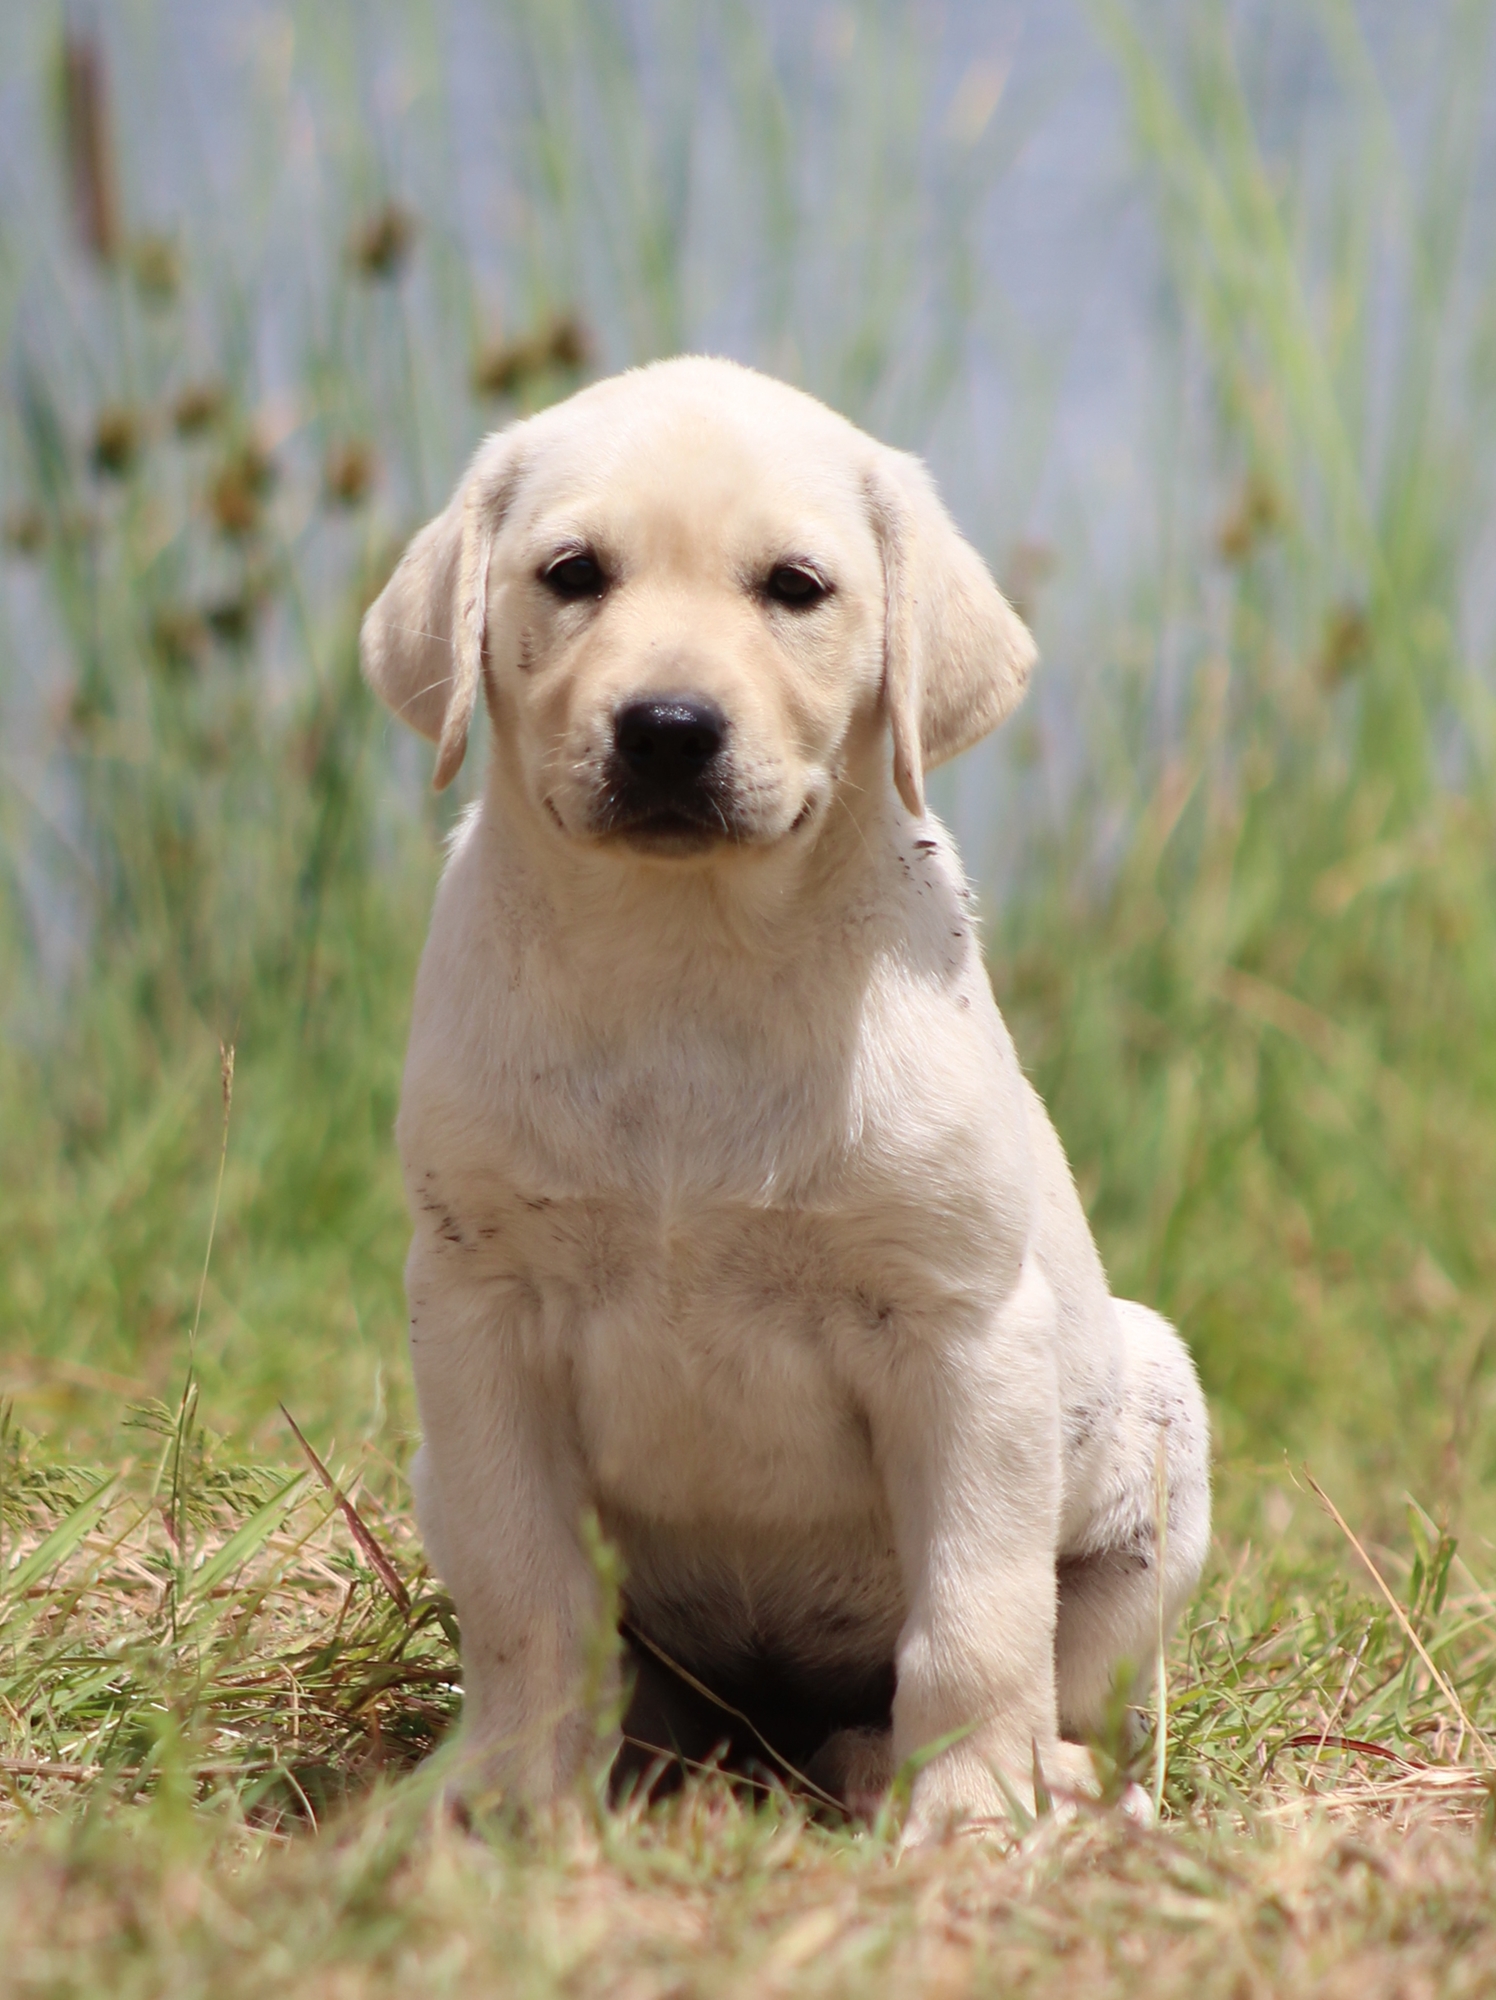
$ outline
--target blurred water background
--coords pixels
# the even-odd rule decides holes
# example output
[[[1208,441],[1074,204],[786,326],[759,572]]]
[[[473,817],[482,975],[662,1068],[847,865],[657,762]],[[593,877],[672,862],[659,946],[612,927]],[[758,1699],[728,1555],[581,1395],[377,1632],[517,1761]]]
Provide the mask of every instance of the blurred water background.
[[[1080,796],[1101,809],[1103,839],[1146,793],[1212,645],[1207,578],[1233,500],[1212,427],[1210,363],[1191,349],[1135,91],[1118,56],[1125,18],[1066,0],[835,7],[448,0],[447,4],[295,6],[138,0],[92,13],[10,7],[0,22],[0,328],[11,375],[3,486],[21,529],[51,442],[84,456],[100,409],[134,421],[142,459],[158,444],[159,399],[195,382],[220,386],[287,474],[266,512],[313,616],[368,547],[434,512],[483,430],[588,375],[682,349],[728,353],[800,382],[882,435],[928,455],[964,527],[1039,624],[1047,663],[1024,723],[952,772],[936,792],[987,887],[1000,891],[1036,811],[1065,819]],[[1454,62],[1469,56],[1456,9],[1251,3],[1230,14],[1236,82],[1256,121],[1263,162],[1291,194],[1307,304],[1360,319],[1370,452],[1389,423],[1420,218],[1419,176],[1437,172]],[[72,823],[65,779],[48,769],[57,698],[75,664],[34,566],[5,564],[7,744],[50,816]],[[57,72],[62,24],[99,59],[116,255],[102,259],[82,242]],[[317,471],[333,434],[367,454],[355,526],[319,518]],[[308,634],[286,615],[258,634],[258,669],[281,695],[305,678]],[[1468,140],[1468,237],[1489,236],[1492,131]],[[1200,69],[1228,17],[1176,5],[1166,36]],[[1144,743],[1111,741],[1117,691],[1098,708],[1097,683],[1120,669],[1149,715]],[[1479,655],[1489,652],[1489,562],[1471,562],[1462,597]],[[574,332],[580,369],[524,369],[524,342]],[[1457,351],[1490,301],[1456,285],[1441,345]],[[42,929],[73,899],[47,868],[32,888]],[[485,356],[522,364],[475,393]],[[1314,297],[1359,282],[1363,298]]]

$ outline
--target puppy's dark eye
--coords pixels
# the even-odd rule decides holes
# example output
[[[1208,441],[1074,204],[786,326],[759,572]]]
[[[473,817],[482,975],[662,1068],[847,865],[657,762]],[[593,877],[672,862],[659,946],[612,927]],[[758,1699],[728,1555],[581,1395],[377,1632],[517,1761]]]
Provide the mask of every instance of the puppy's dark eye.
[[[580,553],[561,558],[542,571],[540,580],[560,598],[567,600],[599,596],[605,587],[606,579],[599,563],[589,553]]]
[[[770,573],[766,585],[766,595],[774,601],[792,608],[808,608],[820,602],[829,594],[828,586],[814,572],[798,564],[785,564],[777,567]]]

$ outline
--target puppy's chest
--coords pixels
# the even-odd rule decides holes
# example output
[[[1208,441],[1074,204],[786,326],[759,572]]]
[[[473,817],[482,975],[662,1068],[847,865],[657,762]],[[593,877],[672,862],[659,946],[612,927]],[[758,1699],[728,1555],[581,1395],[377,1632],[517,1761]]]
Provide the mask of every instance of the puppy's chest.
[[[633,1050],[626,1064],[608,1051],[530,1049],[523,1078],[512,1059],[491,1069],[505,1084],[461,1112],[412,1185],[445,1253],[473,1278],[503,1283],[511,1303],[506,1322],[534,1371],[574,1414],[581,1450],[600,1498],[649,1519],[685,1521],[711,1515],[776,1524],[854,1514],[877,1504],[870,1440],[857,1385],[887,1363],[894,1342],[951,1284],[963,1289],[992,1261],[991,1201],[973,1193],[984,1176],[932,1112],[905,1123],[887,1113],[858,1060],[774,1062],[746,1036],[737,1044],[684,1032],[671,1047]]]
[[[589,1214],[584,1282],[574,1261],[539,1288],[549,1296],[536,1324],[537,1364],[566,1383],[586,1463],[600,1496],[650,1518],[682,1521],[717,1515],[772,1524],[860,1512],[874,1494],[869,1432],[854,1389],[857,1345],[878,1338],[878,1309],[860,1294],[835,1230],[816,1217],[701,1203],[666,1221],[637,1213]]]

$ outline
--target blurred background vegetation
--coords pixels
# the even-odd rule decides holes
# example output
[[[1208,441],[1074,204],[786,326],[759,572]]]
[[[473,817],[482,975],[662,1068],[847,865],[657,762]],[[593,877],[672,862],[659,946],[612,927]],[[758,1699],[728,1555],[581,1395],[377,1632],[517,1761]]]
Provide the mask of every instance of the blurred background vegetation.
[[[692,346],[728,351],[798,381],[881,434],[929,454],[966,529],[1035,625],[1047,661],[1030,710],[938,790],[987,897],[993,978],[1025,1059],[1055,1112],[1117,1287],[1175,1316],[1197,1354],[1219,1428],[1226,1526],[1271,1539],[1292,1514],[1283,1458],[1303,1456],[1373,1528],[1400,1515],[1404,1488],[1484,1534],[1496,1428],[1496,812],[1491,660],[1496,341],[1491,5],[1098,0],[1082,12],[867,1],[809,12],[742,0],[473,0],[197,8],[138,0],[94,17],[12,9],[0,23],[0,609],[0,1242],[0,1389],[57,1450],[117,1454],[126,1406],[177,1393],[193,1322],[220,1152],[219,1042],[238,1049],[228,1167],[195,1359],[208,1423],[269,1450],[283,1396],[307,1425],[399,1452],[411,1426],[399,1275],[407,1235],[390,1132],[411,980],[449,814],[426,790],[427,751],[397,734],[357,680],[358,615],[484,431],[614,368]]]

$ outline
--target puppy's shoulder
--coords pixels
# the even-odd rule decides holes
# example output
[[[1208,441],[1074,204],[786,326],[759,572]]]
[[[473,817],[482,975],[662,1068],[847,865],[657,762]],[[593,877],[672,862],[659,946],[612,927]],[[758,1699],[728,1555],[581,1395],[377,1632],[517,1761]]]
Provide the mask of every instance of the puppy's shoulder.
[[[887,827],[879,890],[880,914],[890,977],[911,990],[923,1011],[971,1016],[966,1025],[1009,1046],[986,974],[977,905],[952,838],[941,822],[928,815],[916,821],[902,814]]]
[[[465,1009],[479,994],[500,992],[517,984],[526,951],[548,921],[548,905],[532,870],[506,849],[502,834],[485,802],[466,809],[450,835],[417,980],[415,1019],[432,1010]]]
[[[507,865],[483,808],[475,806],[464,814],[451,836],[416,980],[403,1092],[405,1113],[429,1097],[478,1110],[477,1099],[484,1098],[483,1081],[506,1069],[533,1036],[523,1020],[526,952],[546,920],[542,900],[523,869]]]
[[[879,1102],[900,1110],[902,1122],[913,1131],[949,1134],[952,1127],[984,1133],[1000,1151],[1021,1150],[1026,1119],[1021,1066],[994,999],[986,968],[976,906],[951,837],[937,820],[900,815],[889,823],[879,883],[881,946],[862,1010],[863,1058],[879,1081],[872,1087]],[[1016,1154],[1009,1167],[1021,1173]]]

